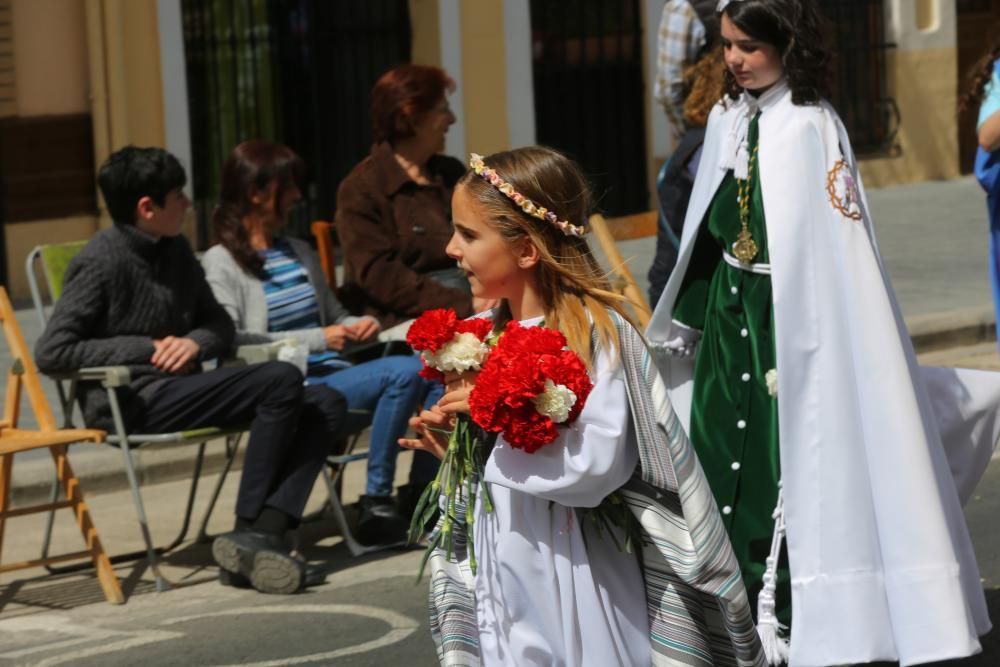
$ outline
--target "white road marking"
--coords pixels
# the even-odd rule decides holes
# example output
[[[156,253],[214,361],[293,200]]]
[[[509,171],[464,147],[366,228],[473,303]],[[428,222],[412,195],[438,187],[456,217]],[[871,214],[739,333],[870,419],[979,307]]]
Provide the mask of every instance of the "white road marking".
[[[360,605],[338,604],[320,604],[316,605],[276,605],[256,607],[245,609],[233,609],[192,615],[168,620],[160,624],[168,626],[200,619],[230,616],[243,616],[249,614],[278,614],[301,613],[344,614],[369,617],[387,623],[392,629],[381,637],[367,642],[330,651],[295,657],[288,657],[275,660],[250,663],[244,662],[227,665],[218,665],[214,667],[278,667],[282,665],[304,664],[331,660],[335,658],[367,652],[398,642],[413,634],[419,626],[418,622],[408,616],[383,608]]]

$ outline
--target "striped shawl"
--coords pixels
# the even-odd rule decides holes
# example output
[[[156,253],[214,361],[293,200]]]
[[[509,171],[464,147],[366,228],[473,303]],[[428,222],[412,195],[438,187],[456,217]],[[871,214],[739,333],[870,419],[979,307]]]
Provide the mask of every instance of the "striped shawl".
[[[642,561],[649,613],[651,664],[655,666],[746,666],[763,667],[766,663],[752,619],[746,591],[712,494],[693,449],[671,407],[665,388],[639,334],[625,321],[613,314],[619,333],[629,402],[640,455],[640,468],[620,491],[643,528]],[[479,666],[478,635],[472,574],[465,556],[464,524],[455,525],[455,550],[450,560],[439,548],[430,558],[430,627],[441,664],[450,667]]]

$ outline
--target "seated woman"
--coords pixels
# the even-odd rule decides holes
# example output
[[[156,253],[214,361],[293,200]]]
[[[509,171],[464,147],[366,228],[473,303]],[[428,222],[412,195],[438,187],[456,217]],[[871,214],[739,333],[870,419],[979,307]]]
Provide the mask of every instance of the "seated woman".
[[[340,293],[351,310],[376,316],[385,328],[418,316],[427,309],[450,307],[462,318],[487,309],[492,304],[473,303],[467,280],[444,251],[452,233],[450,202],[455,184],[465,172],[465,166],[456,159],[438,154],[444,149],[445,133],[455,121],[445,94],[455,85],[444,71],[435,67],[405,64],[391,69],[378,79],[372,93],[373,126],[375,139],[370,155],[352,170],[338,188],[336,218],[338,235],[344,254],[344,283]]]
[[[305,241],[277,235],[287,224],[289,208],[302,197],[297,182],[303,170],[301,159],[286,146],[255,139],[236,146],[223,167],[220,202],[213,219],[216,244],[207,251],[202,261],[212,292],[236,323],[238,342],[248,343],[292,338],[309,350],[307,381],[311,384],[324,384],[347,396],[348,408],[373,410],[365,496],[361,496],[358,540],[367,544],[398,542],[404,540],[408,522],[391,499],[399,439],[404,434],[408,420],[419,403],[435,403],[442,390],[438,383],[429,383],[418,376],[422,364],[416,355],[389,356],[351,366],[341,354],[350,344],[374,340],[381,328],[375,317],[352,317],[327,286],[317,255]],[[436,474],[437,463],[430,455],[414,459],[407,496],[423,488]]]

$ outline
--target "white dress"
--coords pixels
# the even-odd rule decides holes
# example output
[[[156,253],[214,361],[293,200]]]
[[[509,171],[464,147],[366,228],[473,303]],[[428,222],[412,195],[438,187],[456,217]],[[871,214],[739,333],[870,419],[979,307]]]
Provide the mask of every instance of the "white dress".
[[[560,438],[532,454],[510,447],[500,436],[484,470],[494,503],[494,512],[487,514],[478,502],[474,525],[478,567],[474,583],[482,665],[552,665],[608,667],[619,665],[631,667],[651,664],[644,582],[635,555],[619,552],[609,535],[599,536],[588,526],[585,535],[572,507],[594,507],[628,480],[639,462],[621,364],[603,354],[593,365],[594,387],[576,423],[561,429]],[[538,324],[538,318],[523,324]]]

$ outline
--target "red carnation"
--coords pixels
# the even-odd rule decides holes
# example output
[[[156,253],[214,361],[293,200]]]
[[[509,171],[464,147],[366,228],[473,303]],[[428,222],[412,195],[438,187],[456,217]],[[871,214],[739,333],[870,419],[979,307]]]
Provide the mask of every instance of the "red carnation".
[[[517,322],[510,322],[480,373],[469,399],[471,416],[475,422],[487,431],[502,433],[509,444],[530,453],[558,438],[557,425],[570,423],[578,417],[593,386],[584,364],[574,352],[567,350],[565,337],[558,331],[542,327],[523,327]],[[555,412],[544,414],[540,405],[551,407]],[[558,424],[552,417],[559,414]]]
[[[452,308],[446,309],[433,309],[424,312],[414,321],[407,332],[406,341],[414,350],[436,352],[444,345],[452,339],[456,331],[457,315]]]
[[[458,321],[455,325],[455,333],[471,333],[481,340],[486,340],[492,332],[493,324],[491,319],[480,317],[476,317]]]

